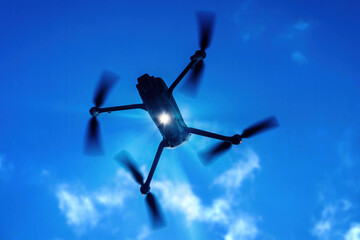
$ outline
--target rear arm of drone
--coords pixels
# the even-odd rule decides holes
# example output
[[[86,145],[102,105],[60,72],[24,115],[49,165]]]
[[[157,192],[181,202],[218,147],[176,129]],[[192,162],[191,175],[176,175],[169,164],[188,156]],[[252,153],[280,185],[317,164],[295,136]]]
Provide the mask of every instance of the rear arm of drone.
[[[128,110],[133,109],[141,109],[146,110],[145,105],[143,104],[133,104],[131,105],[118,106],[112,107],[102,108],[94,107],[89,110],[90,114],[95,117],[96,117],[101,113],[106,112],[110,113],[116,111]]]
[[[229,142],[233,144],[238,145],[241,141],[241,139],[240,135],[236,134],[233,136],[226,136],[210,132],[194,128],[187,128],[187,131],[190,133],[202,136],[211,138],[220,140]]]
[[[159,145],[153,162],[147,178],[145,182],[141,187],[141,191],[143,194],[147,194],[149,192],[150,188],[150,183],[154,174],[155,171],[161,155],[163,150],[165,146],[165,142],[163,140]]]
[[[201,50],[197,51],[196,51],[194,55],[190,58],[191,61],[172,84],[169,88],[168,91],[171,95],[174,89],[183,78],[194,65],[199,61],[203,60],[206,56],[205,52]]]

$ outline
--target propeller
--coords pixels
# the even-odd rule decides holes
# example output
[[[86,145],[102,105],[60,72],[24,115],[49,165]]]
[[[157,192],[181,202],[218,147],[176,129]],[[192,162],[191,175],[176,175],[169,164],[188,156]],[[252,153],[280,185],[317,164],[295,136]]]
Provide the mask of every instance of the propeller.
[[[237,134],[232,137],[230,141],[224,141],[214,146],[210,149],[204,153],[202,154],[202,158],[205,164],[209,164],[210,163],[218,156],[224,153],[231,148],[232,145],[237,145],[241,143],[243,138],[249,138],[262,132],[278,126],[279,126],[278,120],[273,116],[256,123],[252,125],[247,128],[239,135]]]
[[[116,74],[109,71],[103,71],[97,88],[95,92],[93,100],[94,106],[90,109],[90,113],[92,116],[88,123],[86,141],[85,149],[85,153],[89,155],[99,155],[103,153],[102,146],[100,138],[100,134],[99,123],[96,117],[99,115],[98,108],[102,106],[110,90],[118,79],[119,78]]]
[[[200,36],[200,40],[199,44],[202,51],[205,51],[209,46],[211,41],[213,30],[214,23],[215,19],[215,13],[206,11],[198,11],[197,14]]]
[[[204,71],[205,65],[203,60],[199,60],[201,61],[198,61],[190,73],[189,77],[187,78],[183,87],[183,90],[184,88],[186,94],[191,97],[195,97],[197,93],[198,87],[200,85],[202,77]]]
[[[205,51],[209,46],[211,42],[213,30],[215,19],[215,13],[204,11],[200,11],[202,12],[197,12],[197,16],[200,36],[199,40],[199,44],[200,50],[196,52],[194,56],[192,56],[191,60],[195,59],[199,59],[194,66],[192,71],[189,77],[184,86],[185,90],[190,94],[194,96],[195,95],[205,66],[203,60],[206,56]]]
[[[148,186],[144,183],[144,179],[134,162],[128,153],[124,151],[123,151],[116,156],[116,160],[126,168],[131,174],[133,178],[141,187],[140,189],[144,196],[145,193],[146,195],[146,199],[147,207],[151,217],[153,227],[155,228],[159,228],[165,226],[165,222],[161,213],[159,205],[157,200],[155,196],[150,192],[149,193],[150,187]]]

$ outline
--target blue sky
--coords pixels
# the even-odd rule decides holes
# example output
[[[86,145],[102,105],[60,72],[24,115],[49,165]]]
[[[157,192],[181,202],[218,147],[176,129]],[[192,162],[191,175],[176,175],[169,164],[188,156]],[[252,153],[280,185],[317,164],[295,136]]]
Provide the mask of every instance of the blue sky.
[[[41,0],[29,1],[12,0],[0,2],[1,55],[0,124],[0,239],[49,239],[54,240],[77,239],[220,239],[231,240],[271,239],[360,240],[359,133],[360,111],[359,71],[360,5],[359,1],[234,1],[45,1]],[[137,77],[145,73],[163,78],[168,85],[177,77],[198,47],[198,36],[195,13],[198,9],[216,12],[216,22],[212,44],[207,52],[205,73],[196,99],[190,98],[175,89],[174,94],[188,126],[230,135],[265,117],[276,115],[281,127],[245,141],[210,166],[204,167],[197,156],[198,152],[217,142],[194,135],[186,145],[173,150],[164,150],[154,177],[152,191],[160,200],[167,223],[166,228],[152,232],[144,202],[137,185],[115,161],[114,156],[122,150],[127,150],[146,174],[162,137],[146,113],[136,110],[100,116],[105,155],[100,157],[83,156],[84,137],[92,96],[101,72],[106,68],[120,75],[120,80],[105,102],[107,106],[140,103],[135,85]]]

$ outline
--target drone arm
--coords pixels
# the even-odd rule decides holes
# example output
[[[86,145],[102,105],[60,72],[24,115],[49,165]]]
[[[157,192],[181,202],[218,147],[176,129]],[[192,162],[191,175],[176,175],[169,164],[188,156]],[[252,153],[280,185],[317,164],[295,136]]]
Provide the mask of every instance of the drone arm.
[[[147,178],[144,184],[147,187],[149,187],[156,168],[158,163],[163,150],[165,146],[165,142],[163,140],[159,145],[153,162],[149,173]]]
[[[172,84],[169,88],[168,91],[171,95],[174,89],[187,73],[190,69],[194,67],[194,65],[200,61],[204,60],[206,56],[206,53],[203,51],[205,50],[199,50],[195,52],[195,54],[190,57],[191,62],[190,62],[177,78]]]
[[[171,95],[174,89],[187,73],[194,65],[197,61],[198,60],[191,60],[191,61],[186,67],[180,74],[177,78],[172,84],[169,88],[168,90]]]
[[[239,144],[240,139],[238,139],[238,136],[240,135],[236,135],[229,137],[231,136],[226,136],[210,132],[194,128],[187,128],[187,131],[190,133],[202,136],[211,138],[225,141],[229,142],[233,144]]]
[[[118,111],[134,109],[141,109],[146,110],[145,105],[143,104],[133,104],[131,105],[117,106],[113,107],[101,108],[94,107],[89,110],[90,114],[95,117],[99,115],[101,113],[106,112],[110,113],[114,111]]]

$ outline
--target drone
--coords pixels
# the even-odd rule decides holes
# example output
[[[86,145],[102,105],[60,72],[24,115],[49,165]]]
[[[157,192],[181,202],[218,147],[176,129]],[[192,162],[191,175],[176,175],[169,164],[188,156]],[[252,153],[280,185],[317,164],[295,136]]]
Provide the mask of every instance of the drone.
[[[240,134],[236,134],[232,136],[226,136],[211,132],[187,126],[181,114],[173,95],[173,91],[188,72],[192,72],[188,79],[184,84],[187,89],[195,91],[204,68],[204,60],[206,56],[205,50],[209,47],[214,25],[215,14],[211,12],[198,12],[197,15],[200,34],[200,49],[195,52],[190,58],[190,62],[170,86],[169,88],[163,79],[145,74],[138,78],[136,86],[143,103],[111,107],[100,107],[102,106],[109,91],[117,80],[118,76],[112,72],[104,71],[101,77],[93,99],[94,106],[89,111],[92,117],[89,122],[85,148],[86,153],[92,153],[101,152],[101,146],[99,134],[99,127],[98,116],[102,113],[135,109],[141,109],[148,113],[160,132],[163,138],[158,147],[151,168],[145,181],[137,166],[127,153],[123,152],[117,156],[117,160],[129,171],[134,179],[140,186],[140,192],[146,196],[146,200],[152,221],[154,227],[164,226],[164,221],[158,203],[154,195],[150,191],[150,184],[164,148],[170,149],[174,149],[187,142],[192,134],[210,138],[220,140],[221,142],[202,155],[205,163],[211,163],[213,159],[231,148],[232,145],[239,145],[242,140],[269,129],[278,126],[278,120],[274,117],[270,117],[254,124],[246,129]]]

